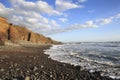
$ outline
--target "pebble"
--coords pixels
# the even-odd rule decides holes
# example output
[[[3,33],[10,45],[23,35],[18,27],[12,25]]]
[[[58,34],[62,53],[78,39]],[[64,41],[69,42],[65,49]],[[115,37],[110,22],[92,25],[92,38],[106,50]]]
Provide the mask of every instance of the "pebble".
[[[35,70],[39,69],[35,66],[34,65],[33,71],[37,71]]]
[[[13,80],[18,80],[14,78]]]
[[[31,77],[27,76],[26,75],[25,80],[30,80],[30,78]]]
[[[41,65],[41,69],[42,68],[45,66]]]
[[[8,65],[8,71],[6,68],[2,67],[0,69],[0,80],[76,80],[74,79],[79,80],[104,80],[102,79],[107,80],[113,80],[108,78],[103,78],[99,75],[96,75],[100,73],[98,73],[92,74],[94,73],[90,73],[84,70],[85,69],[78,66],[70,66],[69,68],[69,65],[63,64],[51,64],[48,62],[41,62],[37,61],[40,60],[38,58],[40,57],[35,56],[37,57],[31,56],[29,56],[27,57],[31,59],[29,60],[24,59],[22,60],[24,64],[20,65],[22,64],[15,62],[15,63],[11,61],[4,63]],[[38,60],[32,60],[34,59],[38,59]]]
[[[15,67],[19,65],[17,64],[16,62],[14,65]]]
[[[28,73],[31,71],[27,70],[27,74]]]
[[[18,71],[19,71],[19,68],[15,69]]]
[[[50,75],[51,79],[53,76],[54,75]]]
[[[3,68],[1,69],[0,70],[2,72],[5,70]]]
[[[36,76],[40,74],[39,73],[35,73]]]
[[[37,57],[34,57],[34,61],[36,58]]]

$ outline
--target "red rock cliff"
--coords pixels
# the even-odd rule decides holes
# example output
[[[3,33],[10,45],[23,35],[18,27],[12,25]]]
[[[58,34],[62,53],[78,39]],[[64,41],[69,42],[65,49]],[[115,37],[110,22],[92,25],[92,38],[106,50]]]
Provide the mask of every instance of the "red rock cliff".
[[[57,44],[60,42],[55,41],[50,38],[44,36],[40,34],[35,33],[31,31],[24,27],[18,26],[8,23],[6,19],[1,17],[0,18],[0,42],[4,42],[2,43],[9,41],[17,43],[21,42],[25,42],[23,41],[28,42],[34,43],[45,44]]]

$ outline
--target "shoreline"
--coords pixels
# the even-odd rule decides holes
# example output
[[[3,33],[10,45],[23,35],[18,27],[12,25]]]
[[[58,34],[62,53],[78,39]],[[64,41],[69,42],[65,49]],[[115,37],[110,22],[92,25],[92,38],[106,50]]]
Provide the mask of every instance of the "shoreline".
[[[62,63],[51,59],[52,58],[47,58],[50,56],[45,54],[44,55],[44,50],[48,49],[52,46],[50,45],[39,45],[35,46],[21,45],[23,46],[15,47],[11,47],[9,46],[0,48],[0,79],[3,80],[7,79],[8,80],[14,80],[12,79],[19,80],[52,80],[113,80],[112,78],[100,76],[100,72],[97,72],[91,73],[88,71],[84,70],[79,66],[74,66],[66,63]]]

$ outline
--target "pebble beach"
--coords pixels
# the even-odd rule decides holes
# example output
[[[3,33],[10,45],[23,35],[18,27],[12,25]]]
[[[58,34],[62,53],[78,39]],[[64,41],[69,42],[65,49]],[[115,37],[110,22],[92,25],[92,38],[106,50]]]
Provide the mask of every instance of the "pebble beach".
[[[50,45],[23,45],[19,46],[1,46],[0,49],[0,80],[114,80],[108,77],[104,77],[100,76],[100,72],[97,72],[91,73],[88,71],[83,69],[79,66],[75,66],[68,64],[55,61],[49,58],[48,59],[49,55],[44,54],[44,52],[45,50],[50,48],[52,46]]]

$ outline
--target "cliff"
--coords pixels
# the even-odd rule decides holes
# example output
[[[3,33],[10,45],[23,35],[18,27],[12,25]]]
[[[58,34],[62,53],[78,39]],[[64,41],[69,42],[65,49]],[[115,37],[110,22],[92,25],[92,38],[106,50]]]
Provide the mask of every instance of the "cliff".
[[[39,34],[35,33],[30,30],[27,29],[27,28],[20,26],[14,25],[10,23],[8,23],[6,19],[1,17],[0,18],[0,43],[3,44],[6,42],[12,42],[16,43],[27,42],[41,44],[56,44],[61,43],[56,41],[55,41],[50,38],[46,37],[41,34]]]

